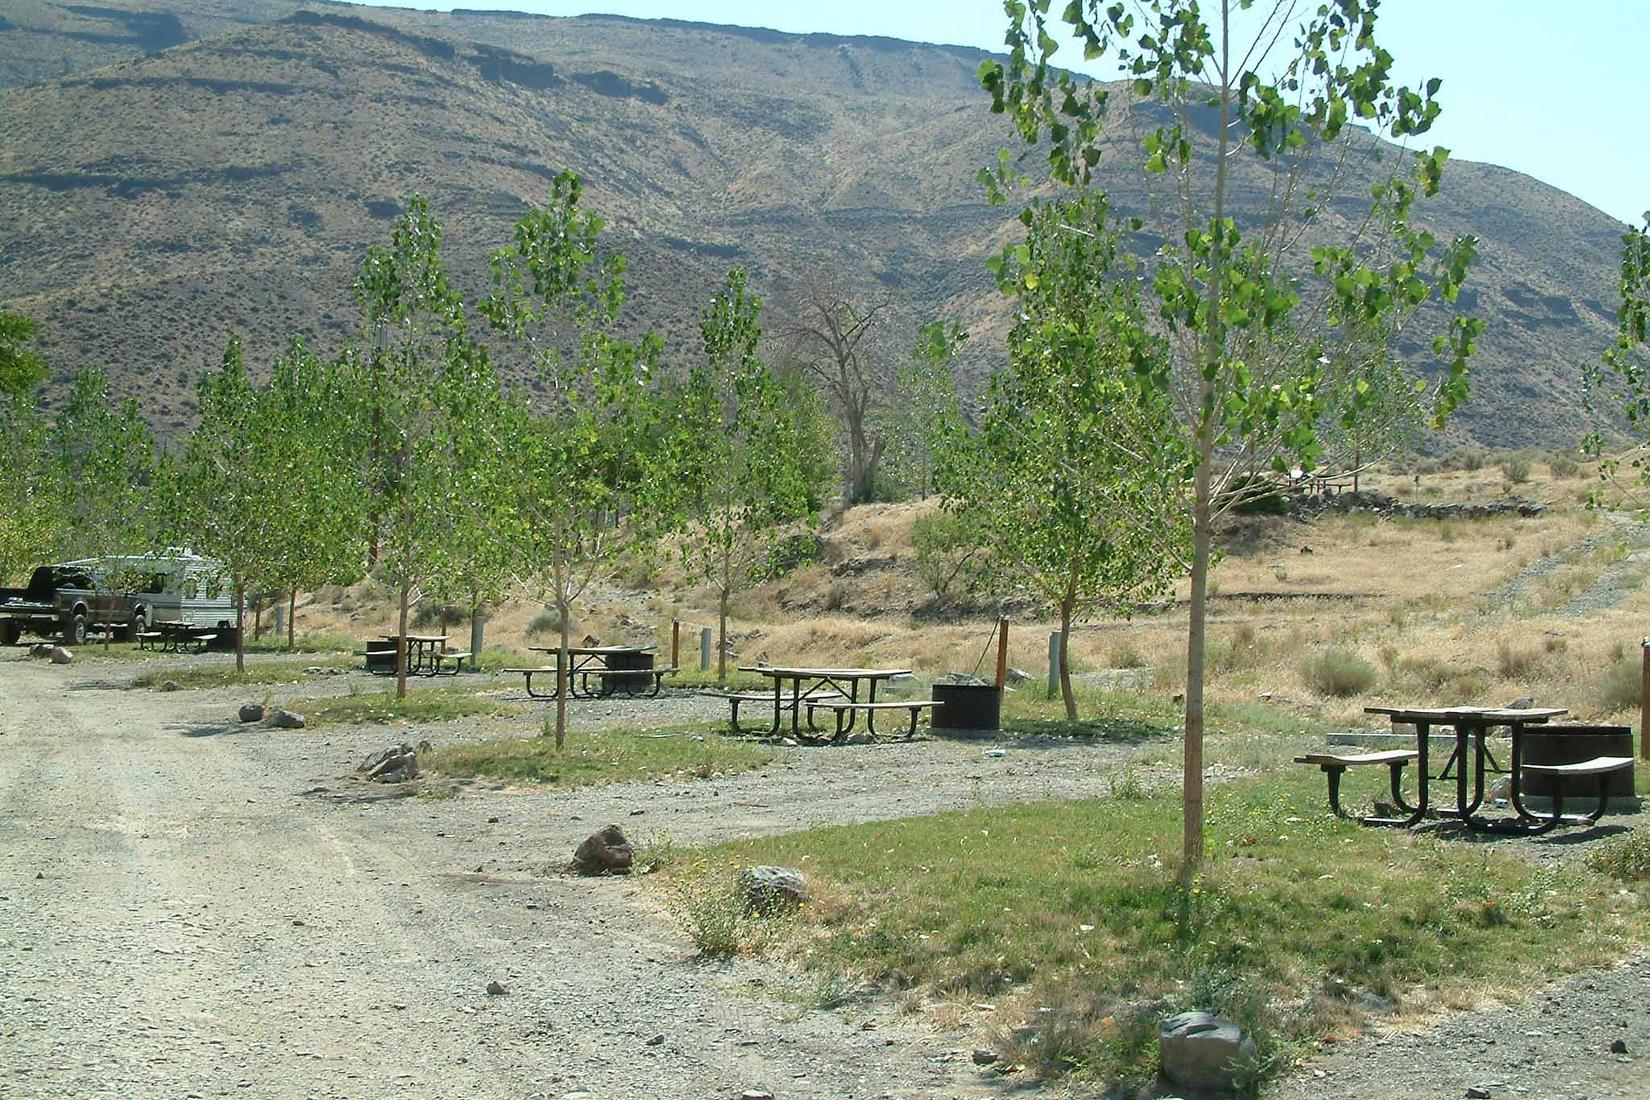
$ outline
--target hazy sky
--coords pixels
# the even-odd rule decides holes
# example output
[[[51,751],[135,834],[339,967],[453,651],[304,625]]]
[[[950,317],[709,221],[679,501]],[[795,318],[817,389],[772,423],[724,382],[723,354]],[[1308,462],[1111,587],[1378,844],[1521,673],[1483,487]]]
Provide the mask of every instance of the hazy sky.
[[[1386,0],[1381,9],[1378,39],[1396,59],[1396,74],[1410,84],[1429,76],[1441,77],[1444,114],[1426,141],[1450,147],[1454,156],[1515,168],[1572,193],[1621,220],[1637,222],[1650,206],[1650,0],[1395,0]],[[557,15],[603,12],[648,18],[667,17],[803,32],[876,35],[995,49],[1001,48],[1005,20],[997,0],[832,0],[828,3],[734,0],[395,0],[395,6],[446,10],[453,6],[528,11]],[[1059,55],[1061,63],[1080,68],[1081,54],[1074,44]]]

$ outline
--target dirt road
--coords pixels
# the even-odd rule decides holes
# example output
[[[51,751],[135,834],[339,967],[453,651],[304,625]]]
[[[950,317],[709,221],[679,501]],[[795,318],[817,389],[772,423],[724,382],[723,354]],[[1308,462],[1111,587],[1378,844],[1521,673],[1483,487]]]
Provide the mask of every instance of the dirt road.
[[[1000,1090],[969,1062],[965,1035],[939,1034],[879,1007],[807,1013],[763,991],[782,979],[769,964],[701,964],[637,881],[573,879],[544,870],[607,819],[640,834],[662,827],[682,843],[1003,798],[1091,793],[1125,750],[1067,748],[984,759],[979,746],[934,744],[817,752],[738,779],[607,787],[579,792],[483,791],[448,800],[359,801],[349,767],[386,738],[382,731],[281,731],[221,724],[238,700],[228,693],[120,691],[108,663],[61,669],[0,655],[0,1049],[0,1097],[478,1097],[707,1098],[766,1088],[779,1098],[975,1097]],[[509,991],[489,997],[489,980]]]

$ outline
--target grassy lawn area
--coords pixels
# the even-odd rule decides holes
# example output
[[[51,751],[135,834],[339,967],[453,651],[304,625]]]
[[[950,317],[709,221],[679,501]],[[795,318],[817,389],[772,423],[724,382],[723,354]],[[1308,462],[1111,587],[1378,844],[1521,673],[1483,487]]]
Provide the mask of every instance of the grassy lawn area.
[[[376,723],[436,723],[470,717],[500,716],[521,713],[520,704],[476,694],[476,688],[410,686],[406,698],[397,700],[393,690],[294,700],[285,704],[286,708],[303,714],[309,727]]]
[[[983,1034],[1011,1065],[1035,1074],[1142,1083],[1156,1075],[1156,1023],[1172,1012],[1201,1007],[1233,1015],[1261,1039],[1256,1081],[1319,1041],[1352,1032],[1371,1006],[1417,1010],[1465,1003],[1477,995],[1526,987],[1565,971],[1611,961],[1647,938],[1644,883],[1632,890],[1594,870],[1543,868],[1494,846],[1338,822],[1326,809],[1321,774],[1301,768],[1215,785],[1209,794],[1208,872],[1190,888],[1175,885],[1180,811],[1177,792],[1129,791],[1105,800],[995,807],[887,822],[825,828],[709,849],[698,862],[672,870],[673,889],[699,911],[678,910],[691,934],[707,926],[705,906],[733,904],[703,883],[722,882],[739,866],[769,863],[802,867],[814,881],[820,897],[790,934],[778,936],[748,918],[750,941],[790,955],[818,981],[867,980]]]
[[[564,749],[558,753],[551,737],[494,740],[476,744],[444,746],[435,750],[425,762],[430,769],[449,776],[477,776],[565,787],[661,778],[704,778],[759,769],[778,755],[766,746],[730,739],[708,731],[609,731],[569,735]]]

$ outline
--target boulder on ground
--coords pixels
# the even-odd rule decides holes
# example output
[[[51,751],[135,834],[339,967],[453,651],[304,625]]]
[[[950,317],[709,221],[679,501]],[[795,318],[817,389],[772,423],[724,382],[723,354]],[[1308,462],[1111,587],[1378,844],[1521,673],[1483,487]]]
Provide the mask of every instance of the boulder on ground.
[[[72,662],[73,658],[73,653],[69,650],[61,646],[53,646],[50,651],[49,656],[51,663],[59,665],[66,665]]]
[[[370,755],[358,766],[357,771],[370,781],[385,783],[400,783],[416,778],[419,774],[419,766],[416,753],[410,745],[404,743],[388,747]]]
[[[54,647],[51,643],[43,642],[39,642],[29,647],[28,651],[29,657],[45,659],[50,657]]]
[[[1018,685],[1030,680],[1030,675],[1025,671],[1015,667],[1009,667],[1005,669],[1005,680],[1008,685]]]
[[[1161,1064],[1164,1075],[1176,1084],[1189,1088],[1230,1091],[1236,1088],[1240,1068],[1255,1055],[1256,1045],[1253,1039],[1245,1035],[1236,1023],[1209,1013],[1196,1011],[1182,1013],[1163,1021],[1159,1030]]]
[[[165,693],[176,692],[179,688],[178,682],[169,679],[162,682],[158,690]]]
[[[615,824],[609,824],[587,838],[577,849],[573,858],[573,866],[579,873],[589,875],[628,873],[634,858],[634,849],[620,827]]]
[[[240,722],[245,723],[262,721],[266,715],[266,709],[263,703],[247,703],[240,706],[238,714]]]
[[[737,878],[746,911],[765,915],[797,908],[807,902],[811,896],[803,872],[798,869],[774,866],[753,866],[743,870]]]
[[[276,707],[269,720],[276,728],[293,729],[301,729],[305,727],[305,718],[300,714]]]

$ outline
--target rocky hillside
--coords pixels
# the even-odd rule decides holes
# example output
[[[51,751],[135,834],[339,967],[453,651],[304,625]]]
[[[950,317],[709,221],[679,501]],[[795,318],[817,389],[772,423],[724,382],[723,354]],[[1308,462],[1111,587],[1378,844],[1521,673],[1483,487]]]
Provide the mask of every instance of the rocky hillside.
[[[1011,232],[1006,211],[985,205],[972,175],[1009,136],[974,85],[977,50],[602,17],[561,19],[465,12],[438,14],[268,0],[108,0],[104,6],[15,0],[0,27],[0,147],[0,301],[46,323],[45,351],[58,372],[102,360],[165,433],[189,423],[192,382],[234,329],[271,352],[294,330],[330,350],[357,330],[349,284],[364,245],[382,237],[406,192],[425,191],[446,223],[452,259],[468,287],[480,288],[485,251],[507,241],[510,223],[563,166],[579,171],[631,265],[634,317],[687,347],[701,301],[730,264],[744,264],[776,307],[804,281],[826,271],[904,304],[912,318],[945,309],[989,336],[1005,315],[981,262]],[[1438,233],[1474,232],[1484,239],[1475,306],[1491,321],[1466,429],[1490,445],[1547,443],[1580,430],[1575,366],[1605,346],[1618,225],[1575,198],[1508,170],[1458,162],[1424,216]],[[1117,157],[1111,182],[1123,207],[1140,202],[1134,173]],[[976,340],[976,373],[989,367],[989,339]]]

